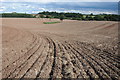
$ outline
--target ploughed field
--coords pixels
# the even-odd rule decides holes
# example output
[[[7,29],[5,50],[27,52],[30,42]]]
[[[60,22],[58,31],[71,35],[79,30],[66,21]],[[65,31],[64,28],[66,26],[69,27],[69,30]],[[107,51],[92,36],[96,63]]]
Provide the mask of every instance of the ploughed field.
[[[60,21],[56,19],[51,20],[47,19],[19,18],[3,18],[2,21],[2,54],[2,77],[7,79],[8,78],[18,78],[22,80],[22,79],[29,78],[35,79],[42,78],[50,79],[59,78],[71,78],[88,79],[92,80],[97,79],[116,80],[120,80],[120,58],[118,55],[118,46],[117,48],[118,42],[118,23],[116,22],[104,21],[80,21],[64,20],[63,22],[54,24],[43,24],[43,22],[52,21]]]

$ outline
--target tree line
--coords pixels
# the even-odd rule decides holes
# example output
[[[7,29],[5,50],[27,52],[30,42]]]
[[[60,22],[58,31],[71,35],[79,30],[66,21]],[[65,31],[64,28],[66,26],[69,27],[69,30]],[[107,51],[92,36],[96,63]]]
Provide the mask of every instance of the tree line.
[[[51,12],[45,11],[47,12],[43,11],[45,12],[41,12],[37,13],[41,16],[38,17],[45,18],[58,18],[62,20],[65,19],[79,20],[86,20],[84,21],[90,20],[103,21],[120,21],[120,15],[114,14],[100,14],[94,15],[93,13],[89,14],[73,13],[61,13],[55,12]]]
[[[2,16],[0,17],[8,17],[21,18],[34,18],[36,17],[31,14],[21,13],[3,13],[1,14]]]
[[[33,14],[19,13],[4,13],[0,14],[1,15],[3,16],[0,16],[1,17],[14,17],[18,18],[16,17],[21,18],[37,18],[35,17],[40,18],[57,18],[61,20],[65,19],[78,20],[83,20],[88,21],[92,20],[101,21],[120,21],[120,15],[114,14],[100,14],[94,15],[93,13],[89,14],[74,13],[68,13],[70,12],[66,13],[61,12],[63,13],[53,12],[43,11],[45,12],[40,12],[37,14],[33,15]]]

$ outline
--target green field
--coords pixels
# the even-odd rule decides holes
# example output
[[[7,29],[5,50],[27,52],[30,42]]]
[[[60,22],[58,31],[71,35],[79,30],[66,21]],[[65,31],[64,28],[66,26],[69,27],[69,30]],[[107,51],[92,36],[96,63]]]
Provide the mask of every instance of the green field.
[[[58,21],[56,22],[42,22],[45,24],[50,24],[61,23]]]

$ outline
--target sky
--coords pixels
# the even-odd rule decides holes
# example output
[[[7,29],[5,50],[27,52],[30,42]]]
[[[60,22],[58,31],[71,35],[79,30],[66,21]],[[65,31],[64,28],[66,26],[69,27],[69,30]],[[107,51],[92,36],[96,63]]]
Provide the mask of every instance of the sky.
[[[119,2],[119,0],[0,0],[0,1],[5,2]]]
[[[117,14],[118,12],[117,13],[118,7],[118,0],[83,0],[85,1],[81,0],[63,0],[65,1],[59,0],[0,0],[2,4],[0,6],[0,13],[12,13],[10,12],[26,13],[34,14],[44,11],[50,11],[65,12],[70,12],[79,13],[88,14],[92,13],[97,14],[104,14],[102,13],[109,14]]]

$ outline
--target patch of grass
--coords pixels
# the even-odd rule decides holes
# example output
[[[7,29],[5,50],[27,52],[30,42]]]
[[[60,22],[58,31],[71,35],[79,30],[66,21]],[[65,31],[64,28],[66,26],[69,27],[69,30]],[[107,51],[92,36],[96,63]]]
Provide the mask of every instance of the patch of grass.
[[[58,21],[56,22],[42,22],[45,24],[50,24],[61,23]]]

